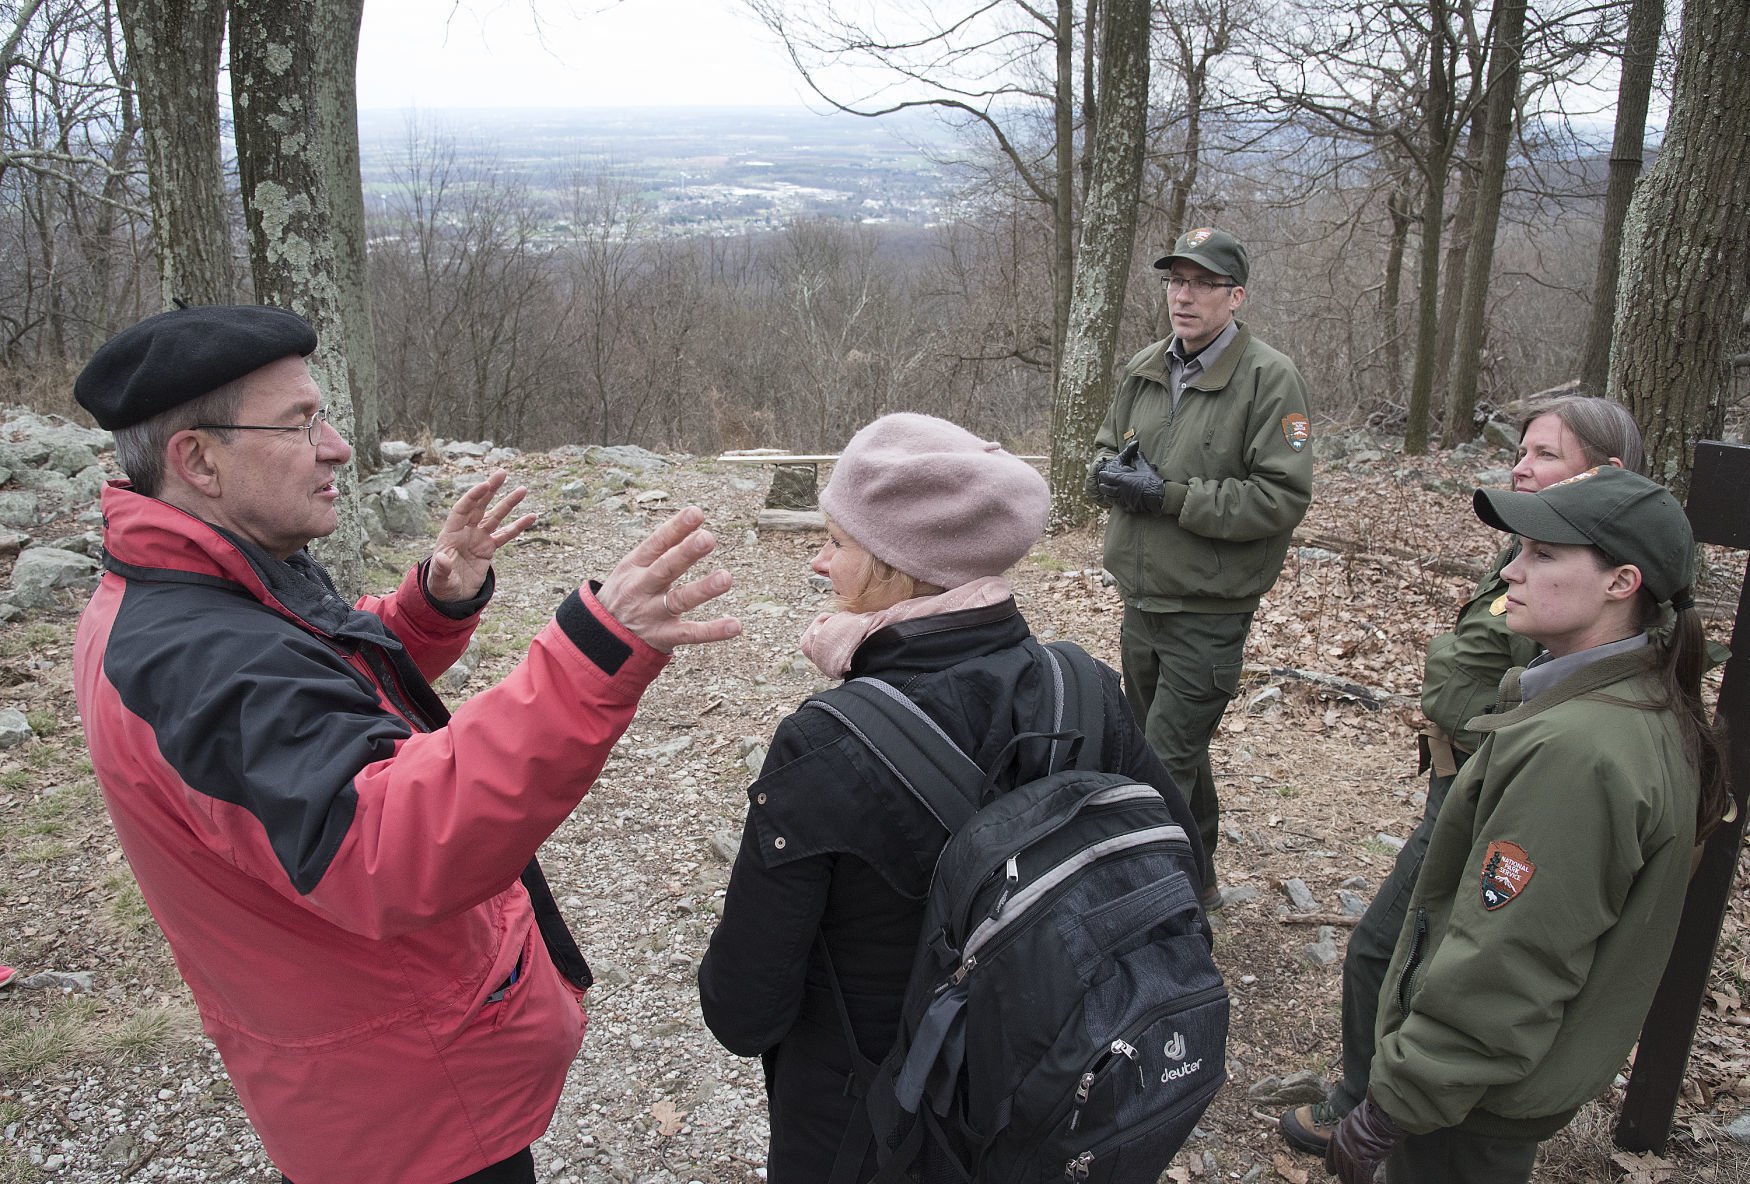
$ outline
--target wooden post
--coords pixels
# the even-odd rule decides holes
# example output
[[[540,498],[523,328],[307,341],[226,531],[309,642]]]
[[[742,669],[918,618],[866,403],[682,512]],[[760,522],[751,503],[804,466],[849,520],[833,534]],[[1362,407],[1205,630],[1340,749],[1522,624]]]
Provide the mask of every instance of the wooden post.
[[[1726,663],[1717,711],[1727,730],[1726,770],[1737,807],[1735,821],[1722,825],[1710,836],[1701,864],[1691,882],[1673,948],[1663,978],[1651,1004],[1614,1137],[1617,1145],[1632,1152],[1663,1152],[1668,1137],[1734,875],[1745,827],[1750,776],[1750,589],[1750,568],[1747,564],[1745,586],[1741,587],[1731,642],[1732,658]],[[1698,542],[1750,549],[1750,447],[1707,441],[1698,443],[1687,512]]]

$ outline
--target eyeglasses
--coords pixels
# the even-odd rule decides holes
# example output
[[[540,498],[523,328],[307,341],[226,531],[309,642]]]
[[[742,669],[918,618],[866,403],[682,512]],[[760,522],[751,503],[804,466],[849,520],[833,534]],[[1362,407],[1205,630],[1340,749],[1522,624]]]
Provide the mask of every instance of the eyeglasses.
[[[1205,296],[1217,290],[1237,287],[1237,283],[1230,281],[1220,281],[1199,277],[1195,278],[1169,274],[1162,281],[1171,292],[1188,288],[1194,295]]]
[[[321,439],[323,426],[329,422],[329,410],[325,407],[319,407],[307,422],[295,425],[260,425],[201,423],[190,425],[194,429],[217,430],[255,430],[281,432],[303,432],[311,446],[317,446]]]

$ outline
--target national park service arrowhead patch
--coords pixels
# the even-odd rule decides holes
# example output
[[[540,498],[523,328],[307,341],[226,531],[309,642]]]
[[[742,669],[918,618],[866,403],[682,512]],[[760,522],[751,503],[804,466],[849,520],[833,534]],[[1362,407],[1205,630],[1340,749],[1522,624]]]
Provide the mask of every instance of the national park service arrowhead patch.
[[[1527,887],[1536,869],[1527,852],[1517,844],[1497,839],[1488,845],[1481,873],[1481,898],[1485,909],[1492,911],[1510,903]]]
[[[1287,443],[1296,452],[1303,450],[1310,438],[1310,424],[1306,416],[1296,413],[1281,417],[1281,428]]]

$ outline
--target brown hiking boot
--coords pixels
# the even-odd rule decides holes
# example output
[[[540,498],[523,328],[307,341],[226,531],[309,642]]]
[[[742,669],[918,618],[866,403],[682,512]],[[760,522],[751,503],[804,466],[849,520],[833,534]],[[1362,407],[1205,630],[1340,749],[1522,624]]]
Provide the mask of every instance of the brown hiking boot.
[[[1322,1156],[1343,1116],[1327,1101],[1299,1106],[1282,1114],[1279,1119],[1279,1129],[1286,1142],[1295,1149]]]

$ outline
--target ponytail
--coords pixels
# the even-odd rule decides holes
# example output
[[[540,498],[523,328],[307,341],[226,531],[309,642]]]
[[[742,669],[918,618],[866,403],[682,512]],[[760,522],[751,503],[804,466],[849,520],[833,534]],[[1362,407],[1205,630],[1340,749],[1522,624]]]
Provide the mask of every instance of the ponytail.
[[[1686,752],[1698,770],[1700,781],[1696,825],[1696,842],[1704,841],[1728,816],[1731,801],[1726,782],[1723,740],[1719,729],[1711,720],[1701,696],[1701,680],[1708,659],[1700,617],[1687,588],[1673,598],[1673,620],[1663,652],[1660,673],[1668,703],[1682,720]]]

